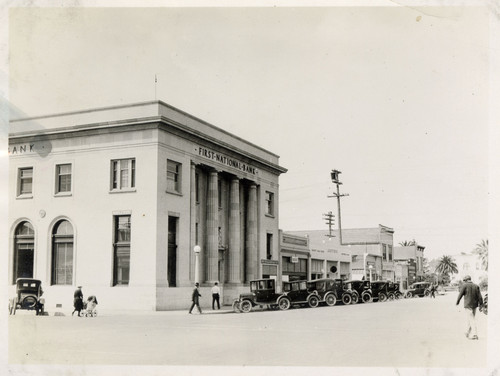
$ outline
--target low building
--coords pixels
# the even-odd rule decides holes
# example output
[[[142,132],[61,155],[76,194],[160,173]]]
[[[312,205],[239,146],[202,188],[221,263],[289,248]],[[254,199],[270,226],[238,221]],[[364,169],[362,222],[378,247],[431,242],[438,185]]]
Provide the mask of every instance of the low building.
[[[299,239],[304,239],[308,241],[309,249],[309,261],[308,266],[307,279],[332,278],[350,279],[352,275],[351,268],[351,257],[347,250],[343,249],[338,244],[334,237],[330,237],[328,231],[318,230],[311,231],[293,231],[286,233]]]
[[[456,283],[462,281],[463,277],[467,275],[471,276],[473,282],[477,284],[484,278],[487,276],[487,271],[483,267],[478,255],[469,253],[462,252],[451,256],[456,264],[459,272],[450,276],[452,283]]]
[[[412,283],[419,282],[424,280],[424,269],[423,265],[424,251],[425,247],[416,243],[411,245],[405,246],[394,246],[394,258],[396,261],[407,262],[408,266],[408,282],[411,286]]]
[[[310,279],[310,260],[311,256],[309,244],[309,239],[305,236],[284,232],[280,230],[280,257],[281,281],[288,281],[305,280]]]

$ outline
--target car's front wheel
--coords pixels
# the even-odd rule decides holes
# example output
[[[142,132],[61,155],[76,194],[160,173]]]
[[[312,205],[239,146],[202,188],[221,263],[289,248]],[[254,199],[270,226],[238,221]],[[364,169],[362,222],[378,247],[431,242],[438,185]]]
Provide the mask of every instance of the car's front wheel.
[[[387,295],[383,293],[379,293],[378,296],[379,301],[381,302],[385,302],[387,299]]]
[[[239,301],[235,300],[232,305],[233,311],[236,313],[240,313]]]
[[[335,305],[337,300],[335,295],[333,294],[329,294],[325,297],[325,301],[328,306],[333,306]]]
[[[246,313],[250,312],[252,308],[252,303],[248,300],[243,300],[239,305],[241,312]]]
[[[366,292],[362,294],[361,298],[364,304],[365,303],[370,303],[372,301],[372,297],[370,293]]]
[[[281,298],[280,299],[278,302],[278,305],[280,310],[288,310],[290,308],[291,304],[289,299],[285,297]]]
[[[395,300],[395,295],[393,293],[389,293],[388,296],[388,300],[391,300],[389,301]]]
[[[309,307],[314,308],[318,306],[319,305],[319,301],[318,297],[313,295],[314,296],[310,296],[308,300]]]
[[[405,297],[406,298],[410,299],[411,298],[413,297],[413,293],[411,291],[407,291],[409,292],[406,292]]]
[[[352,299],[351,295],[347,294],[345,294],[342,296],[342,300],[343,304],[347,305],[351,304],[352,300]]]

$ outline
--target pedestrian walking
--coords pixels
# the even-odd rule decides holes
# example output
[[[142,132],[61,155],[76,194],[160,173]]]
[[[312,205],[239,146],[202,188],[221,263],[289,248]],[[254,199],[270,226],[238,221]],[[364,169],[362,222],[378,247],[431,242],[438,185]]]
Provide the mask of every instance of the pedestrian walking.
[[[81,311],[83,308],[83,299],[82,286],[78,286],[74,293],[74,310],[72,313],[72,317],[76,311],[77,313],[78,311],[78,316],[81,317]]]
[[[202,314],[202,311],[199,304],[199,297],[201,297],[201,293],[200,295],[198,288],[199,288],[199,282],[195,283],[195,287],[192,294],[192,304],[188,313],[191,314],[194,307],[196,305],[198,309],[200,314]]]
[[[430,296],[431,298],[435,298],[435,294],[437,289],[437,286],[434,284],[432,284],[431,287],[431,291]]]
[[[464,298],[464,306],[466,313],[466,329],[465,336],[472,340],[478,340],[477,329],[475,317],[477,308],[483,304],[482,296],[478,285],[472,283],[470,276],[466,275],[463,279],[463,283],[460,289],[456,304],[457,306],[463,296]]]
[[[217,305],[217,306],[220,311],[220,289],[218,285],[218,282],[215,282],[213,287],[212,288],[212,310],[216,309],[214,307],[216,301]]]

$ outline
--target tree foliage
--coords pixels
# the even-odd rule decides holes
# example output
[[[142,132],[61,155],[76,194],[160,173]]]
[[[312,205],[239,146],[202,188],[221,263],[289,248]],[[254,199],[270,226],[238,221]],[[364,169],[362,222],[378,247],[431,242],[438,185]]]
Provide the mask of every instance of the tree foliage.
[[[454,259],[451,256],[445,255],[439,259],[438,264],[436,268],[436,272],[440,274],[449,275],[454,273],[458,273],[458,269]]]
[[[488,269],[488,239],[482,239],[480,243],[476,244],[476,245],[473,251],[474,254],[478,255],[479,258],[483,268],[487,271]]]
[[[404,246],[412,246],[416,245],[416,243],[415,239],[414,239],[410,241],[406,240],[399,243],[399,245]]]

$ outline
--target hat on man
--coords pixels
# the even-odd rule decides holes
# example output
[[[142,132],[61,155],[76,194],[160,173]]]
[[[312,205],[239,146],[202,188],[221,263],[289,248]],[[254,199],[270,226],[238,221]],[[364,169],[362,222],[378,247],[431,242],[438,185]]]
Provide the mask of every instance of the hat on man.
[[[467,275],[463,277],[463,281],[465,282],[466,281],[471,281],[471,277],[468,275]]]
[[[195,284],[196,287],[199,287],[199,283],[197,281]]]

